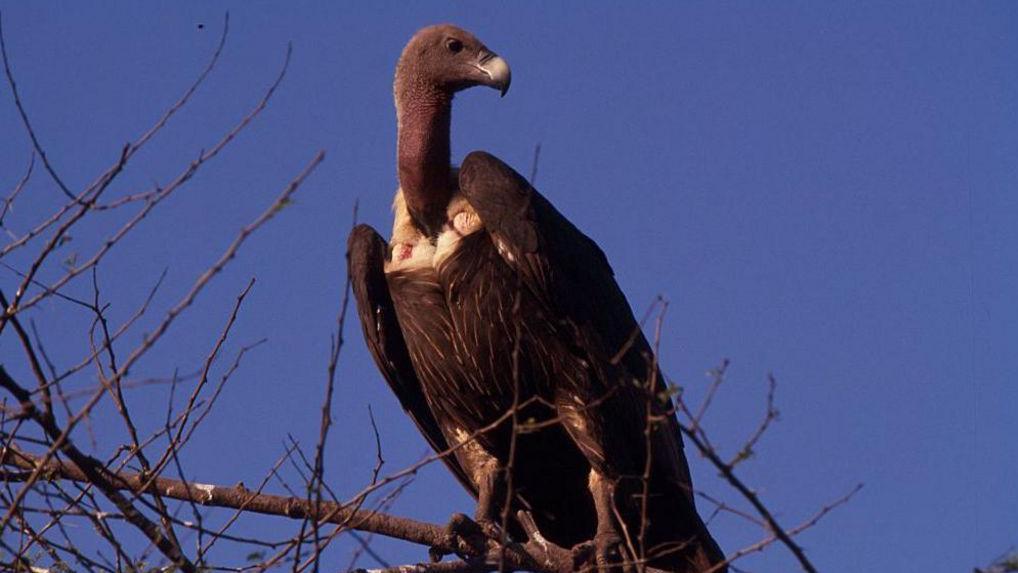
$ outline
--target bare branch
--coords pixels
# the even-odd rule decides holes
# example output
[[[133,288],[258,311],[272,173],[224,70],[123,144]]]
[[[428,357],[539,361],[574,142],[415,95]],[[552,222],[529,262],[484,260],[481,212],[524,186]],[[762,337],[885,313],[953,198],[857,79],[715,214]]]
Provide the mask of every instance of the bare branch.
[[[445,527],[369,511],[347,511],[343,505],[325,501],[318,504],[299,498],[255,493],[242,486],[219,486],[197,483],[187,483],[163,477],[152,479],[153,486],[167,498],[190,501],[206,506],[243,509],[249,512],[303,519],[307,518],[330,523],[347,523],[350,528],[389,536],[428,546],[442,546],[448,541]],[[25,470],[42,469],[42,473],[50,477],[91,483],[91,477],[76,464],[54,460],[43,462],[41,457],[18,451],[9,445],[0,454],[0,463]],[[137,473],[122,471],[110,476],[111,486],[139,494],[145,494],[144,486],[148,479]],[[446,546],[449,553],[465,550],[470,548]]]
[[[214,157],[240,133],[265,108],[286,74],[292,53],[292,46],[288,46],[283,65],[275,80],[269,87],[260,102],[229,132],[214,146],[209,151],[204,151],[172,182],[165,188],[157,189],[155,194],[147,199],[143,208],[114,234],[104,242],[102,246],[90,259],[72,268],[63,276],[36,296],[19,305],[20,299],[42,261],[52,250],[66,231],[83,216],[87,208],[80,210],[67,222],[61,226],[33,264],[30,271],[17,292],[12,304],[0,316],[0,332],[5,324],[8,316],[31,307],[58,290],[78,275],[94,266],[117,244],[148,215],[152,209],[181,186],[190,180],[203,164]],[[110,182],[120,170],[127,159],[128,145],[125,149],[117,168],[109,176]],[[285,202],[275,206],[276,211],[285,206]],[[105,186],[95,192],[95,199]],[[318,157],[315,166],[322,160]]]
[[[737,454],[729,462],[729,466],[734,466],[750,458],[753,454],[754,448],[759,440],[768,429],[771,423],[779,418],[779,413],[774,404],[775,403],[776,381],[773,375],[769,374],[767,378],[768,382],[768,392],[766,400],[766,410],[763,418],[756,430],[744,444]]]
[[[719,457],[718,453],[702,439],[702,433],[694,431],[688,426],[680,423],[680,429],[685,436],[690,439],[704,457],[708,459],[721,473],[725,480],[743,496],[765,520],[769,528],[774,534],[789,550],[799,562],[803,570],[809,573],[816,573],[816,569],[807,557],[802,549],[779,524],[769,509],[763,504],[758,495],[747,486],[739,477],[735,475],[732,467]]]
[[[157,526],[133,506],[129,500],[122,495],[112,481],[113,476],[101,462],[81,452],[67,439],[57,441],[64,433],[56,424],[52,415],[39,411],[30,400],[29,393],[12,380],[4,368],[0,365],[0,385],[19,400],[26,415],[36,421],[60,450],[72,460],[84,479],[78,481],[86,481],[103,491],[104,495],[121,511],[129,522],[143,532],[172,562],[188,573],[196,571],[195,567],[183,554],[179,546],[160,532]],[[7,447],[2,453],[4,460],[13,449],[13,445]],[[31,466],[22,468],[37,471],[43,466],[35,467]],[[8,513],[9,517],[17,506],[12,506]]]
[[[29,165],[25,174],[17,184],[10,194],[5,198],[3,206],[0,210],[0,228],[3,228],[3,221],[7,214],[10,210],[13,203],[24,188],[32,175],[35,163],[35,153],[33,152],[30,158]]]
[[[63,182],[50,163],[45,152],[36,135],[20,97],[8,56],[3,28],[2,12],[0,15],[0,52],[3,60],[5,75],[13,96],[20,117],[29,135],[36,153],[40,156],[46,170],[63,193],[72,200],[78,200]]]

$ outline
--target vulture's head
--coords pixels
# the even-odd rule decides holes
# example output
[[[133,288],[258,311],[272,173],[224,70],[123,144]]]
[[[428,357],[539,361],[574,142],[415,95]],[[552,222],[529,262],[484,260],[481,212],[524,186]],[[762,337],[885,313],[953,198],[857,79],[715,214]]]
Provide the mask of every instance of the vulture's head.
[[[395,87],[397,101],[412,94],[422,97],[432,95],[451,98],[455,92],[474,86],[481,85],[492,87],[504,95],[509,87],[511,79],[510,69],[507,62],[490,50],[472,34],[448,23],[425,28],[416,33],[404,48],[396,68]]]

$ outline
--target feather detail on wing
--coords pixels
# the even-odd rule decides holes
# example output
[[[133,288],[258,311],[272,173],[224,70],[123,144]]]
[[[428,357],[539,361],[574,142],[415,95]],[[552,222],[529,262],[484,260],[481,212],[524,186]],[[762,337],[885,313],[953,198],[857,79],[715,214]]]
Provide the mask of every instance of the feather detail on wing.
[[[383,268],[387,257],[388,247],[380,235],[367,225],[357,225],[348,238],[348,269],[366,342],[375,362],[404,409],[436,453],[450,449],[428,404],[413,366],[396,314]],[[476,488],[452,454],[442,459],[467,490],[476,496]]]

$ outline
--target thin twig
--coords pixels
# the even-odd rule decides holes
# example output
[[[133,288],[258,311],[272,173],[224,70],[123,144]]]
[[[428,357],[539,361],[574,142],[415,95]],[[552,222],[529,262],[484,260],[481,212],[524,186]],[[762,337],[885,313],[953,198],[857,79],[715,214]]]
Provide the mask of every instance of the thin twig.
[[[35,149],[35,153],[39,155],[47,172],[65,195],[72,200],[78,200],[63,182],[50,163],[44,150],[34,130],[26,112],[18,91],[16,82],[10,64],[3,28],[2,12],[0,12],[0,52],[3,60],[5,75],[15,101],[16,108]]]
[[[2,210],[0,210],[0,228],[2,228],[4,219],[10,210],[13,203],[24,188],[31,177],[34,169],[35,161],[35,151],[31,154],[28,167],[24,176],[19,181],[11,193],[5,198]]]

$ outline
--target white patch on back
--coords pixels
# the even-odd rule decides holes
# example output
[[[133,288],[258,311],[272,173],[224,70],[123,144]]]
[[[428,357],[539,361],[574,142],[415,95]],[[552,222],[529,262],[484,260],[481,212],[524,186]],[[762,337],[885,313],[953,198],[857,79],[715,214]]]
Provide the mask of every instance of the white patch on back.
[[[392,235],[389,242],[390,258],[386,263],[384,269],[385,273],[401,270],[407,270],[425,267],[431,267],[435,248],[417,229],[410,216],[401,190],[397,190],[393,203],[394,218]]]
[[[391,259],[385,263],[385,272],[431,267],[436,249],[436,247],[425,240],[420,240],[415,243],[393,243],[391,247]],[[409,248],[409,256],[404,255],[406,248]]]
[[[390,259],[385,266],[385,272],[423,268],[438,268],[456,249],[462,238],[483,229],[483,221],[460,194],[454,195],[447,210],[447,222],[434,244],[420,233],[410,216],[401,190],[398,190],[393,203],[394,217],[392,237],[390,241]],[[504,249],[500,246],[500,253]]]
[[[438,237],[435,247],[432,264],[436,269],[454,252],[460,240],[464,236],[455,229],[447,225]]]
[[[455,194],[452,199],[447,209],[447,222],[436,242],[436,249],[433,261],[433,265],[436,269],[454,252],[462,238],[482,229],[483,224],[480,218],[473,209],[461,195]]]

